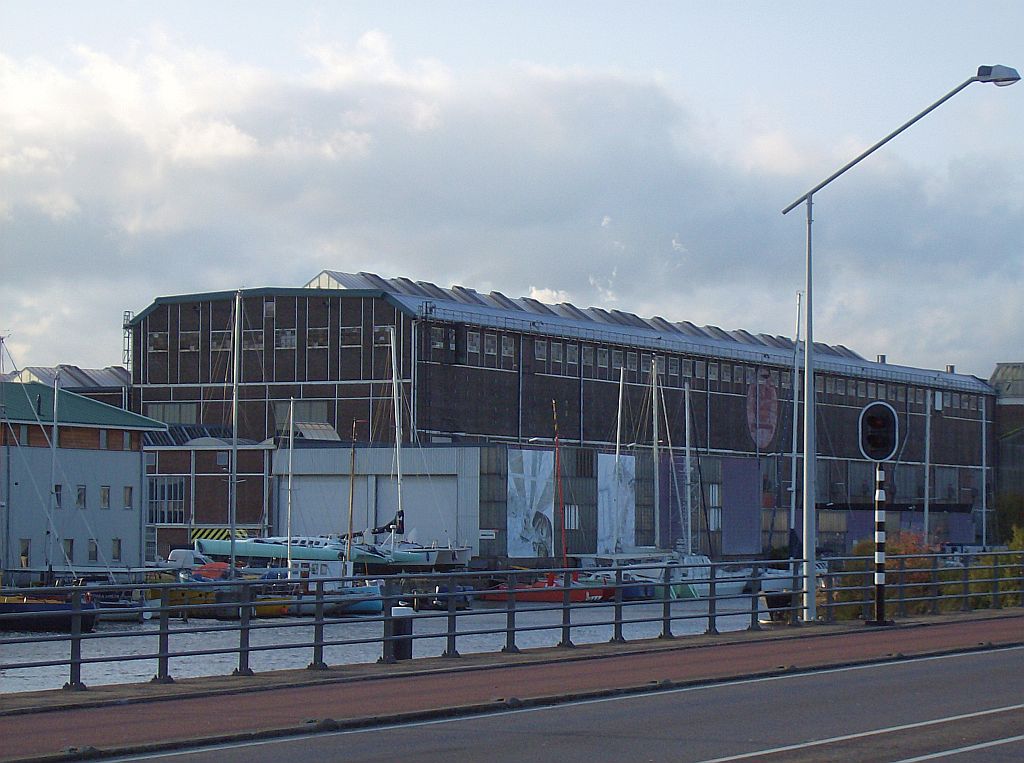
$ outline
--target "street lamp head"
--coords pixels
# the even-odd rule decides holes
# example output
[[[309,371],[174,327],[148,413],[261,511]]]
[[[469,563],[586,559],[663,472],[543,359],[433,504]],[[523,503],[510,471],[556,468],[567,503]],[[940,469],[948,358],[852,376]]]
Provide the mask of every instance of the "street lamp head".
[[[1007,86],[1015,83],[1020,80],[1020,75],[1016,70],[1010,67],[999,65],[992,66],[980,66],[977,72],[976,79],[980,82],[991,82],[998,86]]]

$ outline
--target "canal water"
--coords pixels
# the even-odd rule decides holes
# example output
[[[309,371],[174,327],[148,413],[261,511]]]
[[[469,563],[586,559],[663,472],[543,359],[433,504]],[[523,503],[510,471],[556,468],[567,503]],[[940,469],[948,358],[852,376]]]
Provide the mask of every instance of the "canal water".
[[[133,623],[100,621],[95,632],[83,639],[82,658],[109,661],[82,664],[82,680],[87,686],[147,682],[157,673],[158,622]],[[170,651],[178,655],[170,659],[170,675],[174,678],[229,675],[238,665],[239,634],[236,623],[196,619],[171,622]],[[0,649],[0,694],[59,688],[69,681],[69,666],[15,667],[26,663],[69,660],[70,646],[66,635],[6,633],[4,640],[25,637],[27,643],[3,643]],[[311,618],[253,619],[249,665],[255,673],[305,667],[312,661],[314,630]],[[325,642],[345,642],[324,646],[324,661],[331,666],[373,662],[381,657],[382,621],[371,618],[354,618],[324,626]],[[506,645],[506,613],[504,608],[475,602],[472,609],[458,612],[456,649],[460,654],[498,652]],[[556,607],[520,604],[516,614],[516,645],[521,649],[557,646],[561,640],[562,611]],[[610,604],[593,604],[573,607],[571,639],[574,644],[602,643],[612,639],[614,610]],[[413,657],[441,656],[446,647],[447,614],[441,612],[421,612],[413,617]],[[626,641],[655,638],[661,633],[662,604],[656,601],[625,604],[623,634]],[[696,635],[706,632],[708,606],[706,601],[673,601],[672,606],[672,633],[677,636]],[[746,629],[750,623],[750,598],[718,602],[717,630],[724,632]]]

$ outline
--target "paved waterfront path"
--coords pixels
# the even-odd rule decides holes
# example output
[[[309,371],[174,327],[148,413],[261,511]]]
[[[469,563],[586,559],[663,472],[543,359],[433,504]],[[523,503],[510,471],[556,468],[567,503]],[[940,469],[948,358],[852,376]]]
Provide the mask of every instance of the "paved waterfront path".
[[[898,655],[920,655],[1024,643],[1024,609],[1009,609],[902,621],[896,627],[874,628],[858,623],[796,627],[774,625],[762,631],[557,649],[533,650],[516,655],[484,655],[416,660],[394,665],[353,665],[325,671],[284,671],[248,677],[189,679],[166,685],[151,684],[98,687],[79,692],[51,691],[0,696],[0,760],[78,758],[90,748],[135,752],[209,740],[246,739],[497,708],[679,685],[882,660]]]

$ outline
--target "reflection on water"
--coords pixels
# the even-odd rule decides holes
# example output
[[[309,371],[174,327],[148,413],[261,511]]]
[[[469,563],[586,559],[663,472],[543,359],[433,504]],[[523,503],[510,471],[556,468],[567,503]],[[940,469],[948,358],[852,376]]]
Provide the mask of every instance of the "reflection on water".
[[[158,625],[154,620],[143,623],[100,622],[95,633],[82,639],[82,658],[114,658],[116,661],[82,665],[82,681],[88,686],[149,681],[157,673]],[[170,676],[180,678],[230,674],[238,665],[239,632],[236,624],[194,619],[186,623],[171,621],[170,650],[176,653],[221,650],[225,653],[177,656],[170,659]],[[314,629],[311,618],[254,619],[250,637],[249,667],[257,673],[275,670],[304,668],[312,661]],[[329,665],[375,662],[381,655],[382,624],[379,619],[352,619],[324,625],[324,641],[351,642],[324,647],[324,661]],[[460,635],[455,646],[462,654],[500,651],[505,644],[506,611],[477,602],[472,609],[458,613],[457,631],[498,631],[493,633]],[[516,633],[516,644],[520,649],[556,646],[561,641],[561,610],[520,603],[516,616],[517,629],[531,629]],[[69,680],[69,667],[0,668],[0,692],[19,692],[59,688]],[[613,635],[613,606],[592,604],[573,608],[571,639],[576,644],[608,642]],[[67,639],[48,641],[40,634],[27,644],[3,644],[0,663],[7,666],[38,661],[67,660],[71,651]],[[623,636],[628,640],[656,638],[661,632],[662,604],[657,602],[630,603],[624,607]],[[440,656],[445,650],[446,614],[435,612],[416,615],[413,635],[443,634],[414,640],[414,657]],[[672,603],[673,619],[672,631],[676,635],[696,635],[706,631],[707,602],[677,601]],[[718,603],[718,631],[744,630],[749,625],[750,598]],[[4,639],[33,635],[6,633]],[[202,632],[179,632],[182,628]]]

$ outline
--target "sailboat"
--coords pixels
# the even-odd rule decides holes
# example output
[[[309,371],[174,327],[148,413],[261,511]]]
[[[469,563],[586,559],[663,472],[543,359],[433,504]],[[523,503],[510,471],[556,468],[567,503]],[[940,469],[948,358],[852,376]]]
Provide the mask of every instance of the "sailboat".
[[[401,456],[402,430],[400,390],[398,376],[397,351],[394,327],[389,327],[392,365],[392,390],[395,412],[395,455],[398,491],[397,509],[394,518],[382,525],[361,531],[352,531],[352,520],[354,473],[354,449],[350,472],[348,533],[329,534],[313,536],[292,534],[289,520],[286,535],[224,541],[210,540],[196,540],[195,550],[220,558],[228,557],[254,561],[261,560],[264,567],[273,559],[291,559],[292,564],[321,563],[344,563],[347,577],[355,570],[384,574],[407,570],[425,571],[466,567],[472,552],[472,547],[451,544],[424,546],[414,541],[415,530],[406,534]],[[377,536],[385,536],[384,540],[377,540]],[[356,434],[353,430],[353,449]],[[290,452],[294,445],[290,438]]]
[[[294,440],[294,398],[289,403],[289,427],[286,535],[278,537],[249,538],[230,541],[203,539],[195,540],[195,550],[215,558],[228,558],[244,563],[243,574],[261,571],[260,579],[267,581],[267,586],[278,594],[283,590],[291,596],[283,603],[283,613],[296,615],[314,614],[316,606],[313,590],[317,581],[323,581],[325,598],[324,612],[329,615],[348,614],[375,614],[383,610],[380,584],[350,580],[354,575],[354,564],[347,542],[328,536],[311,537],[294,535],[292,531],[292,495]]]
[[[403,434],[400,386],[398,374],[398,355],[395,326],[388,326],[391,354],[392,392],[394,412],[395,458],[397,485],[397,507],[395,516],[390,522],[364,532],[363,539],[373,550],[385,559],[388,566],[397,569],[430,569],[464,567],[468,562],[472,553],[471,547],[455,544],[424,546],[414,541],[414,531],[406,538],[405,515],[403,499],[402,448]],[[387,535],[383,542],[368,541],[367,537],[374,538],[379,535]]]
[[[7,593],[0,593],[0,631],[71,631],[75,622],[75,606],[72,594],[66,590],[43,590],[28,592],[14,590]],[[59,420],[59,371],[54,380],[51,441],[51,485],[55,484],[54,473],[56,462]],[[80,613],[78,621],[83,632],[91,632],[95,626],[97,605],[87,590],[80,593],[78,608]],[[51,487],[50,504],[46,510],[47,531],[45,585],[53,585],[54,579],[50,555],[51,540],[57,529],[53,519],[53,511],[55,507],[55,494]],[[4,397],[7,392],[7,383],[0,381],[0,411],[6,418],[7,408]],[[0,336],[0,380],[3,374],[3,340]],[[46,431],[40,420],[39,425]]]

